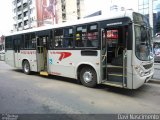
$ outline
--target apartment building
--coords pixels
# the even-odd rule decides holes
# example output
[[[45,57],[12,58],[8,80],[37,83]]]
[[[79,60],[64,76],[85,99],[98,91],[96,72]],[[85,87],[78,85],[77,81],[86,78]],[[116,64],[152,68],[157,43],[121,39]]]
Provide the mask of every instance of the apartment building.
[[[70,21],[82,18],[84,17],[84,11],[85,13],[84,6],[84,0],[12,0],[13,10],[13,18],[14,20],[13,31],[18,31],[32,28],[37,27],[44,26],[48,25],[61,23],[63,22]]]
[[[13,25],[13,31],[18,31],[31,28],[34,27],[36,27],[36,10],[35,1],[33,0],[14,0],[12,1],[13,15],[14,22]]]
[[[84,6],[84,0],[57,0],[57,16],[58,22],[63,22],[70,21],[82,18],[84,17],[85,8],[84,10],[85,7]]]

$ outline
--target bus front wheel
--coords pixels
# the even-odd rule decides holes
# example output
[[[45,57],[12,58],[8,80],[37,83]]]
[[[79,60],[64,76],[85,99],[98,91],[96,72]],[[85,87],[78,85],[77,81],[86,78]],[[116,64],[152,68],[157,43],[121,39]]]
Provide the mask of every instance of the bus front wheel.
[[[95,87],[97,84],[97,75],[94,69],[90,67],[85,67],[81,69],[80,74],[80,80],[83,85],[87,87]]]
[[[28,61],[24,61],[23,64],[23,72],[28,75],[30,74],[30,65]]]

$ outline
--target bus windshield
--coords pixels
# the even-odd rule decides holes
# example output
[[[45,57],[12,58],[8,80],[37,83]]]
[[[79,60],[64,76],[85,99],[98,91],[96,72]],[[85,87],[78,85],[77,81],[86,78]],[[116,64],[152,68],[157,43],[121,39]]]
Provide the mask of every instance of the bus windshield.
[[[135,27],[134,25],[135,31],[135,50],[137,58],[141,60],[146,61],[153,59],[152,49],[151,40],[152,42],[151,38],[152,40],[151,36],[152,38],[151,34],[151,30],[149,26],[149,23],[144,16],[137,14],[136,17],[134,15],[135,20],[134,18]]]
[[[135,25],[135,37],[136,49],[135,47],[136,51],[136,56],[141,60],[145,60],[145,61],[153,59],[152,51],[151,42],[151,37],[150,33],[151,33],[149,29],[147,29],[143,26],[141,26]]]

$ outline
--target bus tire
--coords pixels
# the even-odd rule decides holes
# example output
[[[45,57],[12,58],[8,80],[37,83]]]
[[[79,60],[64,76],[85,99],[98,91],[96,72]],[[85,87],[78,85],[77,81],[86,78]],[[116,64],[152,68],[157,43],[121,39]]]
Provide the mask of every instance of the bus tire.
[[[28,75],[29,75],[31,71],[30,70],[30,65],[28,61],[26,59],[23,63],[23,72]]]
[[[83,85],[87,87],[92,87],[90,88],[96,87],[97,83],[97,76],[96,72],[93,68],[89,67],[85,67],[81,69],[80,74],[80,80]]]

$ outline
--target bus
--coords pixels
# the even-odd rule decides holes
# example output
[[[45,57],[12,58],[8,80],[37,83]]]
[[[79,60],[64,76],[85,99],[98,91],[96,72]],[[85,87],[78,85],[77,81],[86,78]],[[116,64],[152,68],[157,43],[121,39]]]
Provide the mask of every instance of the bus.
[[[153,46],[154,60],[154,65],[155,69],[160,69],[160,37],[154,37],[153,40]]]
[[[152,37],[151,36],[152,29],[151,29],[148,21],[145,16],[135,12],[123,11],[125,12],[118,13],[118,15],[114,14],[105,16],[99,16],[88,18],[83,19],[72,22],[67,22],[60,24],[56,24],[52,26],[47,26],[30,29],[9,34],[5,36],[5,62],[10,65],[19,69],[22,69],[25,74],[29,74],[33,71],[38,72],[42,75],[53,75],[66,77],[75,79],[81,82],[84,86],[89,87],[94,87],[98,84],[103,84],[118,87],[130,89],[136,89],[143,85],[144,83],[149,81],[152,76],[154,72],[154,60],[151,42]],[[106,35],[112,33],[117,35]]]

